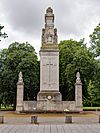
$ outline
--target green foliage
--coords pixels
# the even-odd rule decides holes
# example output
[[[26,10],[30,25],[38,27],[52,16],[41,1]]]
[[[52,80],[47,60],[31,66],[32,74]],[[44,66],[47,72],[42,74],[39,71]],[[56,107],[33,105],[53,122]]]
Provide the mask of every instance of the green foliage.
[[[6,32],[2,33],[2,29],[5,27],[0,25],[0,38],[3,37],[4,38],[8,37],[6,33],[4,33]],[[1,41],[1,40],[0,39],[0,41]]]
[[[38,91],[39,87],[39,62],[35,51],[33,47],[28,43],[18,43],[16,42],[12,44],[6,49],[2,50],[0,56],[1,66],[0,71],[1,69],[1,83],[0,81],[2,88],[1,99],[4,105],[5,104],[15,104],[16,98],[16,84],[18,80],[18,75],[21,70],[23,74],[23,77],[25,85],[25,92],[24,99],[27,100],[32,100],[37,98],[35,97]],[[2,96],[3,94],[3,98],[2,100]]]
[[[94,103],[95,105],[97,102],[97,97],[96,97],[98,93],[99,92],[95,89],[94,85],[91,80],[90,80],[89,84],[87,88],[88,95],[87,98],[84,99],[84,102],[86,102],[86,104],[92,107]]]
[[[98,106],[91,107],[87,106],[89,107],[83,107],[83,110],[86,111],[100,111],[100,107],[99,106],[97,107]]]
[[[76,77],[76,73],[79,71],[81,75],[81,79],[83,84],[83,96],[86,97],[87,97],[87,89],[90,79],[92,80],[93,78],[93,76],[96,70],[95,65],[95,61],[92,54],[87,48],[83,41],[78,42],[73,40],[69,40],[65,41],[61,41],[59,45],[60,53],[60,85],[60,90],[63,96],[63,100],[74,100],[75,92],[75,88],[74,86]]]
[[[60,57],[59,63],[60,75],[60,92],[62,93],[63,99],[64,100],[74,100],[75,98],[75,87],[76,73],[79,71],[81,75],[81,79],[83,84],[83,103],[84,105],[95,106],[99,106],[100,104],[100,62],[99,58],[97,61],[94,57],[94,54],[88,49],[84,43],[84,39],[83,39],[78,42],[73,40],[60,41],[59,48],[60,53],[59,57]],[[8,48],[9,49],[4,49],[0,51],[0,106],[2,103],[5,107],[9,105],[16,105],[16,84],[18,80],[18,75],[21,70],[23,74],[23,78],[25,86],[24,96],[24,100],[35,100],[37,95],[37,93],[39,90],[39,80],[40,82],[39,76],[40,78],[39,71],[39,62],[35,51],[33,47],[28,43],[20,43],[16,42],[11,44]]]
[[[94,55],[94,57],[98,57],[96,59],[95,68],[96,66],[96,71],[94,77],[93,86],[95,87],[93,87],[96,92],[95,96],[96,98],[96,103],[95,104],[99,106],[100,104],[100,22],[94,30],[94,31],[90,36],[90,41],[91,45],[90,49]]]
[[[98,24],[98,25],[94,30],[94,31],[90,36],[91,49],[95,56],[95,57],[100,56],[100,24]]]
[[[94,106],[100,106],[100,60],[96,60],[95,66],[96,66],[96,71],[94,75],[94,79],[92,84],[93,84],[93,90],[94,90],[94,94],[96,94],[94,95],[94,99],[95,101],[93,102]],[[95,100],[96,99],[96,100]]]

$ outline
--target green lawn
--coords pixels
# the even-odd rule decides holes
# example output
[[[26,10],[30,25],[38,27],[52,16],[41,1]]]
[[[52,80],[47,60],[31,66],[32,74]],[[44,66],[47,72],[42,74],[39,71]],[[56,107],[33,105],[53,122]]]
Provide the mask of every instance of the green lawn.
[[[2,111],[6,111],[13,110],[13,107],[11,106],[7,106],[6,108],[3,106],[2,105],[0,110]]]
[[[100,110],[100,107],[83,107],[84,110]]]

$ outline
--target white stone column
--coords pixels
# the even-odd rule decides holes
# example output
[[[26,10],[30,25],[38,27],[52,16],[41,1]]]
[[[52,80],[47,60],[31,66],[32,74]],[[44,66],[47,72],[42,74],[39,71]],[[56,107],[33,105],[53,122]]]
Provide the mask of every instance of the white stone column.
[[[78,71],[76,77],[77,77],[75,85],[75,97],[76,107],[82,107],[82,83],[80,77],[80,73]]]
[[[42,29],[42,45],[40,51],[40,91],[37,96],[37,100],[40,101],[48,101],[50,97],[51,102],[52,101],[61,101],[62,99],[61,93],[59,91],[59,50],[58,43],[57,38],[58,40],[57,30],[58,29],[54,28],[54,16],[53,11],[51,7],[50,7],[46,10],[45,19],[45,28]]]
[[[22,76],[22,72],[19,73],[19,78],[17,84],[17,93],[16,106],[16,112],[19,112],[23,110],[23,98],[24,88],[24,84]]]

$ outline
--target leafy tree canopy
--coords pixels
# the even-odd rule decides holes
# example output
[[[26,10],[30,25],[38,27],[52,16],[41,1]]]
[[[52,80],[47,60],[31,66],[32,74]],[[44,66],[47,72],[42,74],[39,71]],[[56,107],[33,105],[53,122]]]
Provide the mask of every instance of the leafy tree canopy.
[[[94,30],[94,31],[90,36],[91,49],[95,56],[95,57],[100,56],[100,24],[98,24],[98,25]]]
[[[81,75],[81,79],[83,84],[83,96],[86,97],[87,97],[87,89],[89,82],[90,78],[92,81],[93,77],[93,76],[96,70],[95,67],[95,61],[91,52],[89,51],[84,43],[84,41],[79,41],[79,42],[72,40],[68,40],[64,41],[61,41],[59,45],[60,53],[60,62],[59,60],[60,66],[60,91],[62,92],[63,96],[63,100],[74,100],[74,96],[75,94],[74,89],[75,91],[74,86],[76,77],[76,73],[79,71]]]
[[[30,44],[26,42],[27,43],[22,43],[14,42],[16,43],[12,43],[7,49],[2,50],[0,55],[1,65],[1,72],[2,70],[1,80],[3,97],[5,96],[10,100],[6,100],[11,103],[14,103],[16,100],[16,84],[18,80],[18,75],[21,70],[23,74],[24,84],[25,82],[25,88],[24,99],[27,100],[31,100],[36,99],[36,93],[38,92],[39,86],[39,62],[37,56],[37,55],[34,49]],[[6,103],[8,102],[4,101],[2,102],[6,102]]]

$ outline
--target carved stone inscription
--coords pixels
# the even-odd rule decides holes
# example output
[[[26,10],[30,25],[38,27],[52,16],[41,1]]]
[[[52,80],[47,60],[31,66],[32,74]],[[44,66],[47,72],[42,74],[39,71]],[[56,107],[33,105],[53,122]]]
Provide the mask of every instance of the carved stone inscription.
[[[57,62],[57,57],[55,56],[56,57],[52,56],[48,56],[50,57],[42,57],[42,64],[41,62],[42,68],[42,74],[41,78],[42,82],[41,86],[42,88],[40,89],[45,90],[59,90],[58,83],[59,85],[59,76],[58,78],[59,74],[58,76],[59,73],[56,71],[58,71],[58,67],[59,67],[57,63],[58,61]]]

